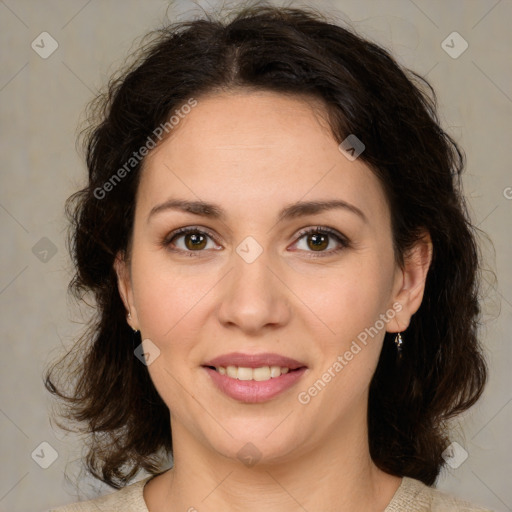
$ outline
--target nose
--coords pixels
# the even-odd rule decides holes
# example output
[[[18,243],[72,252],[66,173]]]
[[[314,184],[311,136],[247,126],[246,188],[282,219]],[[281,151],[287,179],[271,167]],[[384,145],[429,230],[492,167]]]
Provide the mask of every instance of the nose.
[[[279,272],[272,268],[265,252],[263,252],[256,260],[249,263],[237,254],[233,252],[233,263],[234,267],[225,278],[224,288],[220,298],[220,305],[218,309],[218,316],[220,323],[229,328],[237,328],[249,335],[255,335],[267,329],[275,329],[288,324],[291,315],[289,297],[290,291],[278,276]]]

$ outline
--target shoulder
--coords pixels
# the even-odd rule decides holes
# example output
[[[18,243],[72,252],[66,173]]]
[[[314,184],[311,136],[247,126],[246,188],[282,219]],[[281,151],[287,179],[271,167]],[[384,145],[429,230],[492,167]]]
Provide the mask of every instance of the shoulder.
[[[115,512],[148,512],[143,496],[143,491],[145,484],[152,478],[151,476],[129,485],[122,489],[101,497],[86,501],[75,503],[61,507],[52,509],[49,512]]]
[[[439,490],[428,486],[418,480],[408,477],[404,477],[390,504],[386,507],[385,512],[402,512],[406,510],[412,512],[494,512],[489,509],[475,505]]]

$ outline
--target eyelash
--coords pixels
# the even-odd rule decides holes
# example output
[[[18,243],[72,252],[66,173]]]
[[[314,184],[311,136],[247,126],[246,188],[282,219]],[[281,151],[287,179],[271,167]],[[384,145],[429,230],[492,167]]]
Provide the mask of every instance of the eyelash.
[[[298,235],[297,241],[304,237],[305,235],[314,234],[327,235],[335,239],[341,246],[336,249],[328,251],[306,251],[312,253],[309,257],[311,258],[324,257],[336,254],[349,247],[350,247],[350,241],[340,233],[332,228],[320,226],[306,229],[301,231]],[[173,252],[179,252],[187,256],[194,257],[200,254],[194,254],[204,252],[204,250],[192,251],[188,250],[176,249],[171,249],[171,242],[180,236],[185,234],[194,233],[208,236],[216,243],[215,237],[210,232],[191,226],[177,229],[168,235],[161,241],[161,245]]]

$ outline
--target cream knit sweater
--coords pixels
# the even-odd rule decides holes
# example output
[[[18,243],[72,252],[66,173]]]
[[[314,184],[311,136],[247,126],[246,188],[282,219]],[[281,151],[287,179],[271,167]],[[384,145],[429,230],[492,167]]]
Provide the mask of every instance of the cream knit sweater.
[[[491,510],[473,505],[430,487],[415,479],[404,477],[401,484],[390,502],[383,512],[492,512]],[[152,477],[148,477],[120,490],[93,500],[76,503],[55,509],[52,509],[48,512],[149,512],[143,497],[143,490],[145,483]]]

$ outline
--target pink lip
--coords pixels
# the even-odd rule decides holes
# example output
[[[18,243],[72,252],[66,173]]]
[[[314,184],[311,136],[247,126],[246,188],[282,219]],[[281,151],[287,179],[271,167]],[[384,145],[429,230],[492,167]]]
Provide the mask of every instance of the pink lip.
[[[246,354],[235,352],[233,353],[225,354],[217,357],[203,364],[203,366],[224,367],[231,366],[235,366],[251,368],[256,368],[266,366],[275,366],[286,367],[293,370],[307,366],[305,364],[296,360],[277,354],[272,353],[252,354]]]
[[[220,390],[233,399],[248,403],[261,403],[269,400],[293,386],[301,377],[307,369],[305,366],[282,375],[276,378],[272,378],[266,381],[256,381],[252,380],[244,381],[228,377],[227,375],[222,375],[212,368],[204,367],[210,376],[214,383]],[[257,366],[245,366],[248,367],[258,367]],[[260,365],[258,366],[265,366],[266,364]],[[247,365],[246,361],[243,365]]]

